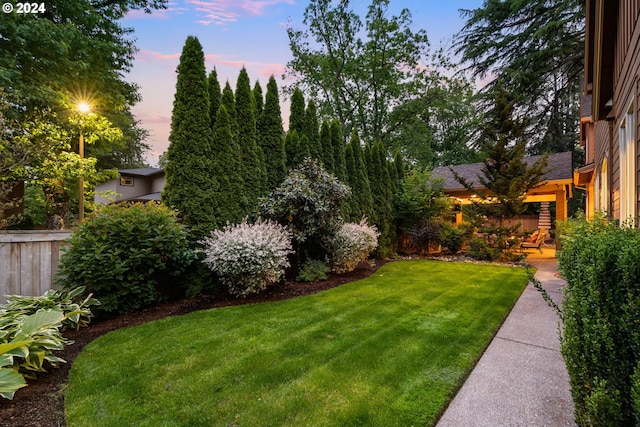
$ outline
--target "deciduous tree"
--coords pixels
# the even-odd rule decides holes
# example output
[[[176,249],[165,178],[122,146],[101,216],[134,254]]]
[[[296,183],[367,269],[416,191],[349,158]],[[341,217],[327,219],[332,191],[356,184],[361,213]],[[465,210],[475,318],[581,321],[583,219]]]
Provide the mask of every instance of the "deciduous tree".
[[[425,30],[413,31],[412,15],[408,9],[404,9],[396,16],[388,16],[389,0],[371,0],[364,25],[360,17],[349,6],[349,0],[342,0],[336,3],[329,0],[311,0],[305,10],[304,17],[305,30],[298,30],[291,27],[287,29],[293,59],[287,64],[287,73],[296,78],[296,84],[307,92],[317,94],[323,114],[337,116],[348,132],[357,127],[365,141],[385,140],[391,106],[402,104],[420,91],[429,73],[423,65],[423,60],[428,48],[428,40]]]

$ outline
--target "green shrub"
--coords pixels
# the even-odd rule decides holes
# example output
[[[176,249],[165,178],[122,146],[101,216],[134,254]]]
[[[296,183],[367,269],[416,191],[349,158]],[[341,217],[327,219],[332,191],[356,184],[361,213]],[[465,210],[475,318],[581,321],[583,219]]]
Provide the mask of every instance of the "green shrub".
[[[444,222],[441,224],[440,241],[441,245],[449,250],[453,254],[457,254],[462,249],[469,234],[468,227],[462,226],[455,226],[448,222]]]
[[[640,233],[637,229],[620,228],[596,218],[595,222],[588,222],[583,219],[573,220],[564,225],[562,238],[562,250],[558,255],[560,269],[568,284],[563,305],[564,326],[561,342],[561,349],[569,374],[575,409],[576,420],[579,425],[634,425],[636,417],[632,395],[634,374],[640,360],[640,260]]]
[[[477,260],[492,261],[497,260],[502,254],[501,250],[489,244],[485,239],[479,237],[475,237],[470,240],[468,255]]]
[[[635,416],[635,425],[640,425],[640,361],[635,370],[634,374],[632,378],[632,392],[631,390],[632,403]]]
[[[96,315],[106,316],[136,311],[160,302],[181,297],[184,293],[184,281],[180,279],[195,259],[194,251],[189,248],[187,231],[177,222],[175,213],[163,205],[154,203],[144,204],[111,204],[94,213],[74,232],[69,241],[68,248],[62,256],[59,268],[58,283],[68,290],[84,285],[102,304],[96,311]]]
[[[293,248],[295,255],[292,260],[292,269],[296,273],[305,259],[323,259],[329,254],[330,240],[342,222],[340,208],[342,203],[347,200],[351,192],[349,188],[338,180],[335,176],[328,172],[315,160],[307,158],[302,163],[292,170],[280,185],[271,192],[269,196],[260,200],[259,210],[262,217],[276,221],[285,227],[292,237]]]
[[[302,266],[296,279],[297,281],[306,282],[313,282],[319,280],[325,280],[327,277],[327,275],[331,270],[325,263],[319,260],[307,260]]]

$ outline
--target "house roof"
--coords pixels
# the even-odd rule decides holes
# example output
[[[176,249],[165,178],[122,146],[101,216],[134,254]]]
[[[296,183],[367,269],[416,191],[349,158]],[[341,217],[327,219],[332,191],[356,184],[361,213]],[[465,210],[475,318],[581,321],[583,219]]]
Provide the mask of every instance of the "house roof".
[[[120,169],[119,171],[120,175],[133,176],[146,177],[151,176],[165,172],[162,168],[137,168],[135,169]]]
[[[479,176],[482,176],[483,163],[469,164],[439,167],[432,170],[432,176],[444,179],[444,187],[445,191],[461,191],[466,188],[459,182],[456,179],[450,168],[472,185],[477,188],[484,188],[480,184]],[[556,181],[560,180],[564,181],[573,179],[572,152],[559,153],[549,154],[547,172],[544,176],[544,181]],[[525,157],[524,160],[528,166],[532,165],[543,157],[542,155]]]
[[[161,201],[161,192],[154,192],[156,193],[152,193],[133,197],[125,199],[120,200],[117,202],[142,202],[157,201]]]

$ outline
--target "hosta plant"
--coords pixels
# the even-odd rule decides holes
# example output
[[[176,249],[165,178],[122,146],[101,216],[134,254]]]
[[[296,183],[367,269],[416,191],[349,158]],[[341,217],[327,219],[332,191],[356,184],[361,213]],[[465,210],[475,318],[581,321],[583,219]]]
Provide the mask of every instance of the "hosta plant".
[[[80,288],[70,291],[52,290],[39,297],[10,295],[9,301],[0,307],[0,396],[10,399],[19,388],[26,386],[24,377],[33,378],[36,372],[44,371],[45,361],[55,367],[64,360],[54,355],[53,351],[60,350],[71,342],[62,337],[61,330],[67,328],[77,328],[87,326],[92,316],[90,306],[100,304],[90,295],[82,300],[80,296],[85,289]]]
[[[367,258],[372,251],[377,247],[379,235],[375,226],[368,226],[366,218],[363,218],[360,223],[345,223],[339,228],[333,237],[332,242],[332,247],[333,251],[332,255],[333,270],[338,273],[348,272],[354,270],[359,263]]]
[[[86,287],[82,286],[69,291],[61,290],[50,290],[39,296],[34,296],[12,295],[7,296],[8,301],[4,305],[0,306],[0,316],[4,317],[8,313],[15,317],[19,314],[29,315],[33,314],[42,309],[54,309],[71,314],[64,319],[62,325],[63,329],[78,329],[82,327],[88,326],[93,315],[89,307],[99,305],[101,303],[90,294],[83,298]],[[3,322],[0,321],[0,328]]]
[[[269,220],[259,220],[254,224],[248,224],[245,218],[241,224],[226,227],[222,230],[213,230],[211,236],[200,242],[204,247],[205,257],[204,261],[220,278],[232,294],[243,297],[253,293],[258,293],[269,285],[278,282],[289,265],[288,257],[292,249],[290,234],[281,225]]]
[[[15,391],[26,385],[23,377],[34,377],[34,372],[43,371],[44,361],[48,362],[55,366],[64,360],[52,354],[52,350],[61,350],[68,342],[62,336],[59,330],[65,317],[64,313],[58,310],[40,310],[35,313],[27,316],[20,314],[14,317],[3,316],[3,327],[0,331],[0,396],[5,398],[12,399]]]

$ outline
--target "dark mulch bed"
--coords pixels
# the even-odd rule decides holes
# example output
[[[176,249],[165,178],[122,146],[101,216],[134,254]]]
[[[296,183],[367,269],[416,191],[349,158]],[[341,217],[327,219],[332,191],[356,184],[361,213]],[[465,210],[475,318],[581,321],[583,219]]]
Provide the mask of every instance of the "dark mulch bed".
[[[107,320],[92,323],[89,327],[74,331],[66,331],[63,336],[75,342],[56,354],[68,362],[57,369],[52,368],[46,373],[39,374],[37,379],[28,381],[28,386],[17,391],[12,401],[0,398],[0,425],[8,427],[13,426],[28,427],[65,426],[64,405],[64,395],[70,369],[73,361],[85,345],[101,335],[120,328],[137,325],[169,316],[185,314],[194,311],[219,307],[283,300],[294,297],[316,293],[368,276],[378,269],[385,261],[377,261],[373,263],[363,263],[352,272],[339,275],[332,275],[326,280],[310,283],[289,282],[269,288],[260,294],[241,299],[225,294],[181,300],[148,309],[141,312],[123,315]]]

